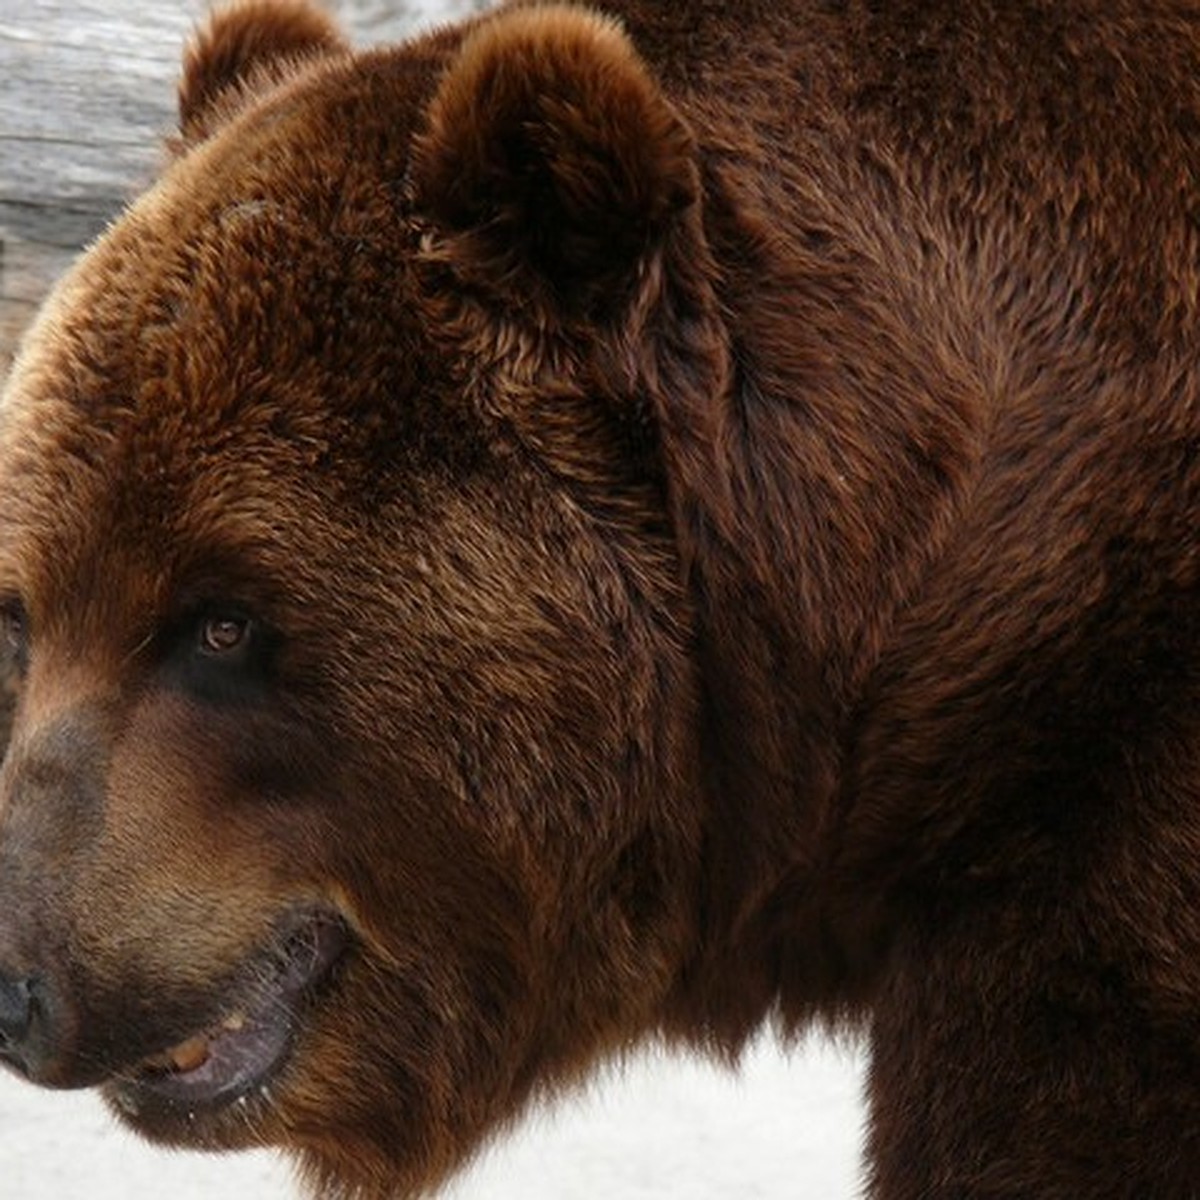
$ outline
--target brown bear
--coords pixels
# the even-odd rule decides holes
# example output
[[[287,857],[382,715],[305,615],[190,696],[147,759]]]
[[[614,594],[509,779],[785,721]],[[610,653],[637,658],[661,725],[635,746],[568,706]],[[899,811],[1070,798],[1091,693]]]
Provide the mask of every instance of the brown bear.
[[[250,0],[218,13],[187,50],[172,161],[60,285],[24,342],[0,410],[0,632],[19,689],[0,785],[0,1056],[38,1084],[101,1087],[118,1113],[151,1139],[194,1147],[285,1146],[324,1197],[402,1197],[433,1186],[528,1105],[645,1037],[733,1055],[763,1021],[865,1028],[871,1043],[869,1186],[877,1200],[1179,1198],[1200,1192],[1200,16],[1172,0],[740,0],[614,0],[602,9],[518,4],[392,49],[354,54],[329,19],[297,0]]]

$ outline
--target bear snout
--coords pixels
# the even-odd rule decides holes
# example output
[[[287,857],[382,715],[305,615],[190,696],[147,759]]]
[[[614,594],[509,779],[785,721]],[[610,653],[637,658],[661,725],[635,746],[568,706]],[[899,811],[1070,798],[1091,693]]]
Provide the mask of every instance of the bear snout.
[[[0,973],[0,1056],[20,1067],[24,1066],[23,1050],[32,1020],[34,1008],[32,981],[26,977],[11,977]]]
[[[96,1082],[91,1071],[85,1068],[74,1051],[78,1019],[73,1007],[64,1003],[64,991],[52,983],[47,973],[26,971],[0,959],[0,1064],[14,1069],[30,1080],[49,1087],[67,1087],[88,1086]]]
[[[95,1081],[90,1078],[77,1078],[80,1069],[68,1047],[73,1041],[72,1031],[76,1024],[44,977],[0,968],[0,1063],[14,1068],[27,1078],[44,1086],[63,1087],[87,1086]]]
[[[0,1060],[37,1082],[53,1086],[74,1086],[92,1082],[92,1072],[76,1061],[75,1044],[81,1019],[64,947],[69,943],[77,916],[69,899],[76,875],[103,822],[103,783],[104,743],[99,731],[99,718],[91,705],[78,705],[19,731],[9,749],[0,777]]]
[[[25,893],[41,893],[45,885],[60,877],[76,855],[97,835],[103,823],[107,741],[102,732],[103,716],[97,703],[80,703],[16,732],[0,774],[0,925],[19,918],[11,910],[14,901],[19,907]]]

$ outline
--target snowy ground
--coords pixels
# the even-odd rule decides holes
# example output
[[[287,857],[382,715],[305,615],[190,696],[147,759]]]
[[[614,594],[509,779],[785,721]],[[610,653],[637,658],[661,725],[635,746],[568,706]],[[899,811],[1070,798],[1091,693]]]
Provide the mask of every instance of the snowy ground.
[[[859,1195],[861,1058],[818,1042],[787,1058],[770,1042],[755,1047],[737,1076],[695,1061],[647,1057],[552,1112],[535,1114],[520,1133],[494,1149],[446,1194],[446,1200],[851,1200]],[[292,1200],[297,1195],[285,1164],[271,1155],[200,1156],[155,1150],[118,1128],[93,1095],[46,1093],[0,1074],[0,1199],[15,1200]]]

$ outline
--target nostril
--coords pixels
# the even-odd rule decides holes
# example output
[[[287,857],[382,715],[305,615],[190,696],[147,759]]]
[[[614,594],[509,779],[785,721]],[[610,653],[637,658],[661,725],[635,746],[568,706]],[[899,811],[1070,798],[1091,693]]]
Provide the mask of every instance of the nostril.
[[[33,1009],[32,987],[28,979],[10,979],[0,974],[0,1053],[18,1047],[25,1041],[30,1027]]]

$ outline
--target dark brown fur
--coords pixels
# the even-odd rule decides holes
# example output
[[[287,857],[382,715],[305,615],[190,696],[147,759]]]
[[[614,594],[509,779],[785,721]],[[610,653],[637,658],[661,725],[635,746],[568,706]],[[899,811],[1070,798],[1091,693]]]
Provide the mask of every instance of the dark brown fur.
[[[1200,1192],[1200,389],[1197,376],[1200,18],[1179,3],[619,1],[612,19],[561,7],[518,8],[390,50],[352,55],[324,17],[261,0],[215,19],[187,53],[176,161],[66,280],[31,333],[7,389],[0,429],[0,590],[22,685],[0,787],[0,976],[39,978],[45,1002],[24,1055],[33,1078],[65,1086],[106,1082],[212,1020],[285,915],[318,906],[349,930],[346,955],[297,1013],[299,1036],[284,1068],[238,1112],[126,1113],[148,1135],[196,1146],[279,1144],[299,1154],[323,1195],[397,1196],[436,1182],[534,1097],[648,1035],[733,1053],[762,1021],[856,1023],[872,1036],[870,1173],[875,1198],[1187,1198]],[[252,615],[267,649],[232,677],[193,662],[198,613]]]

